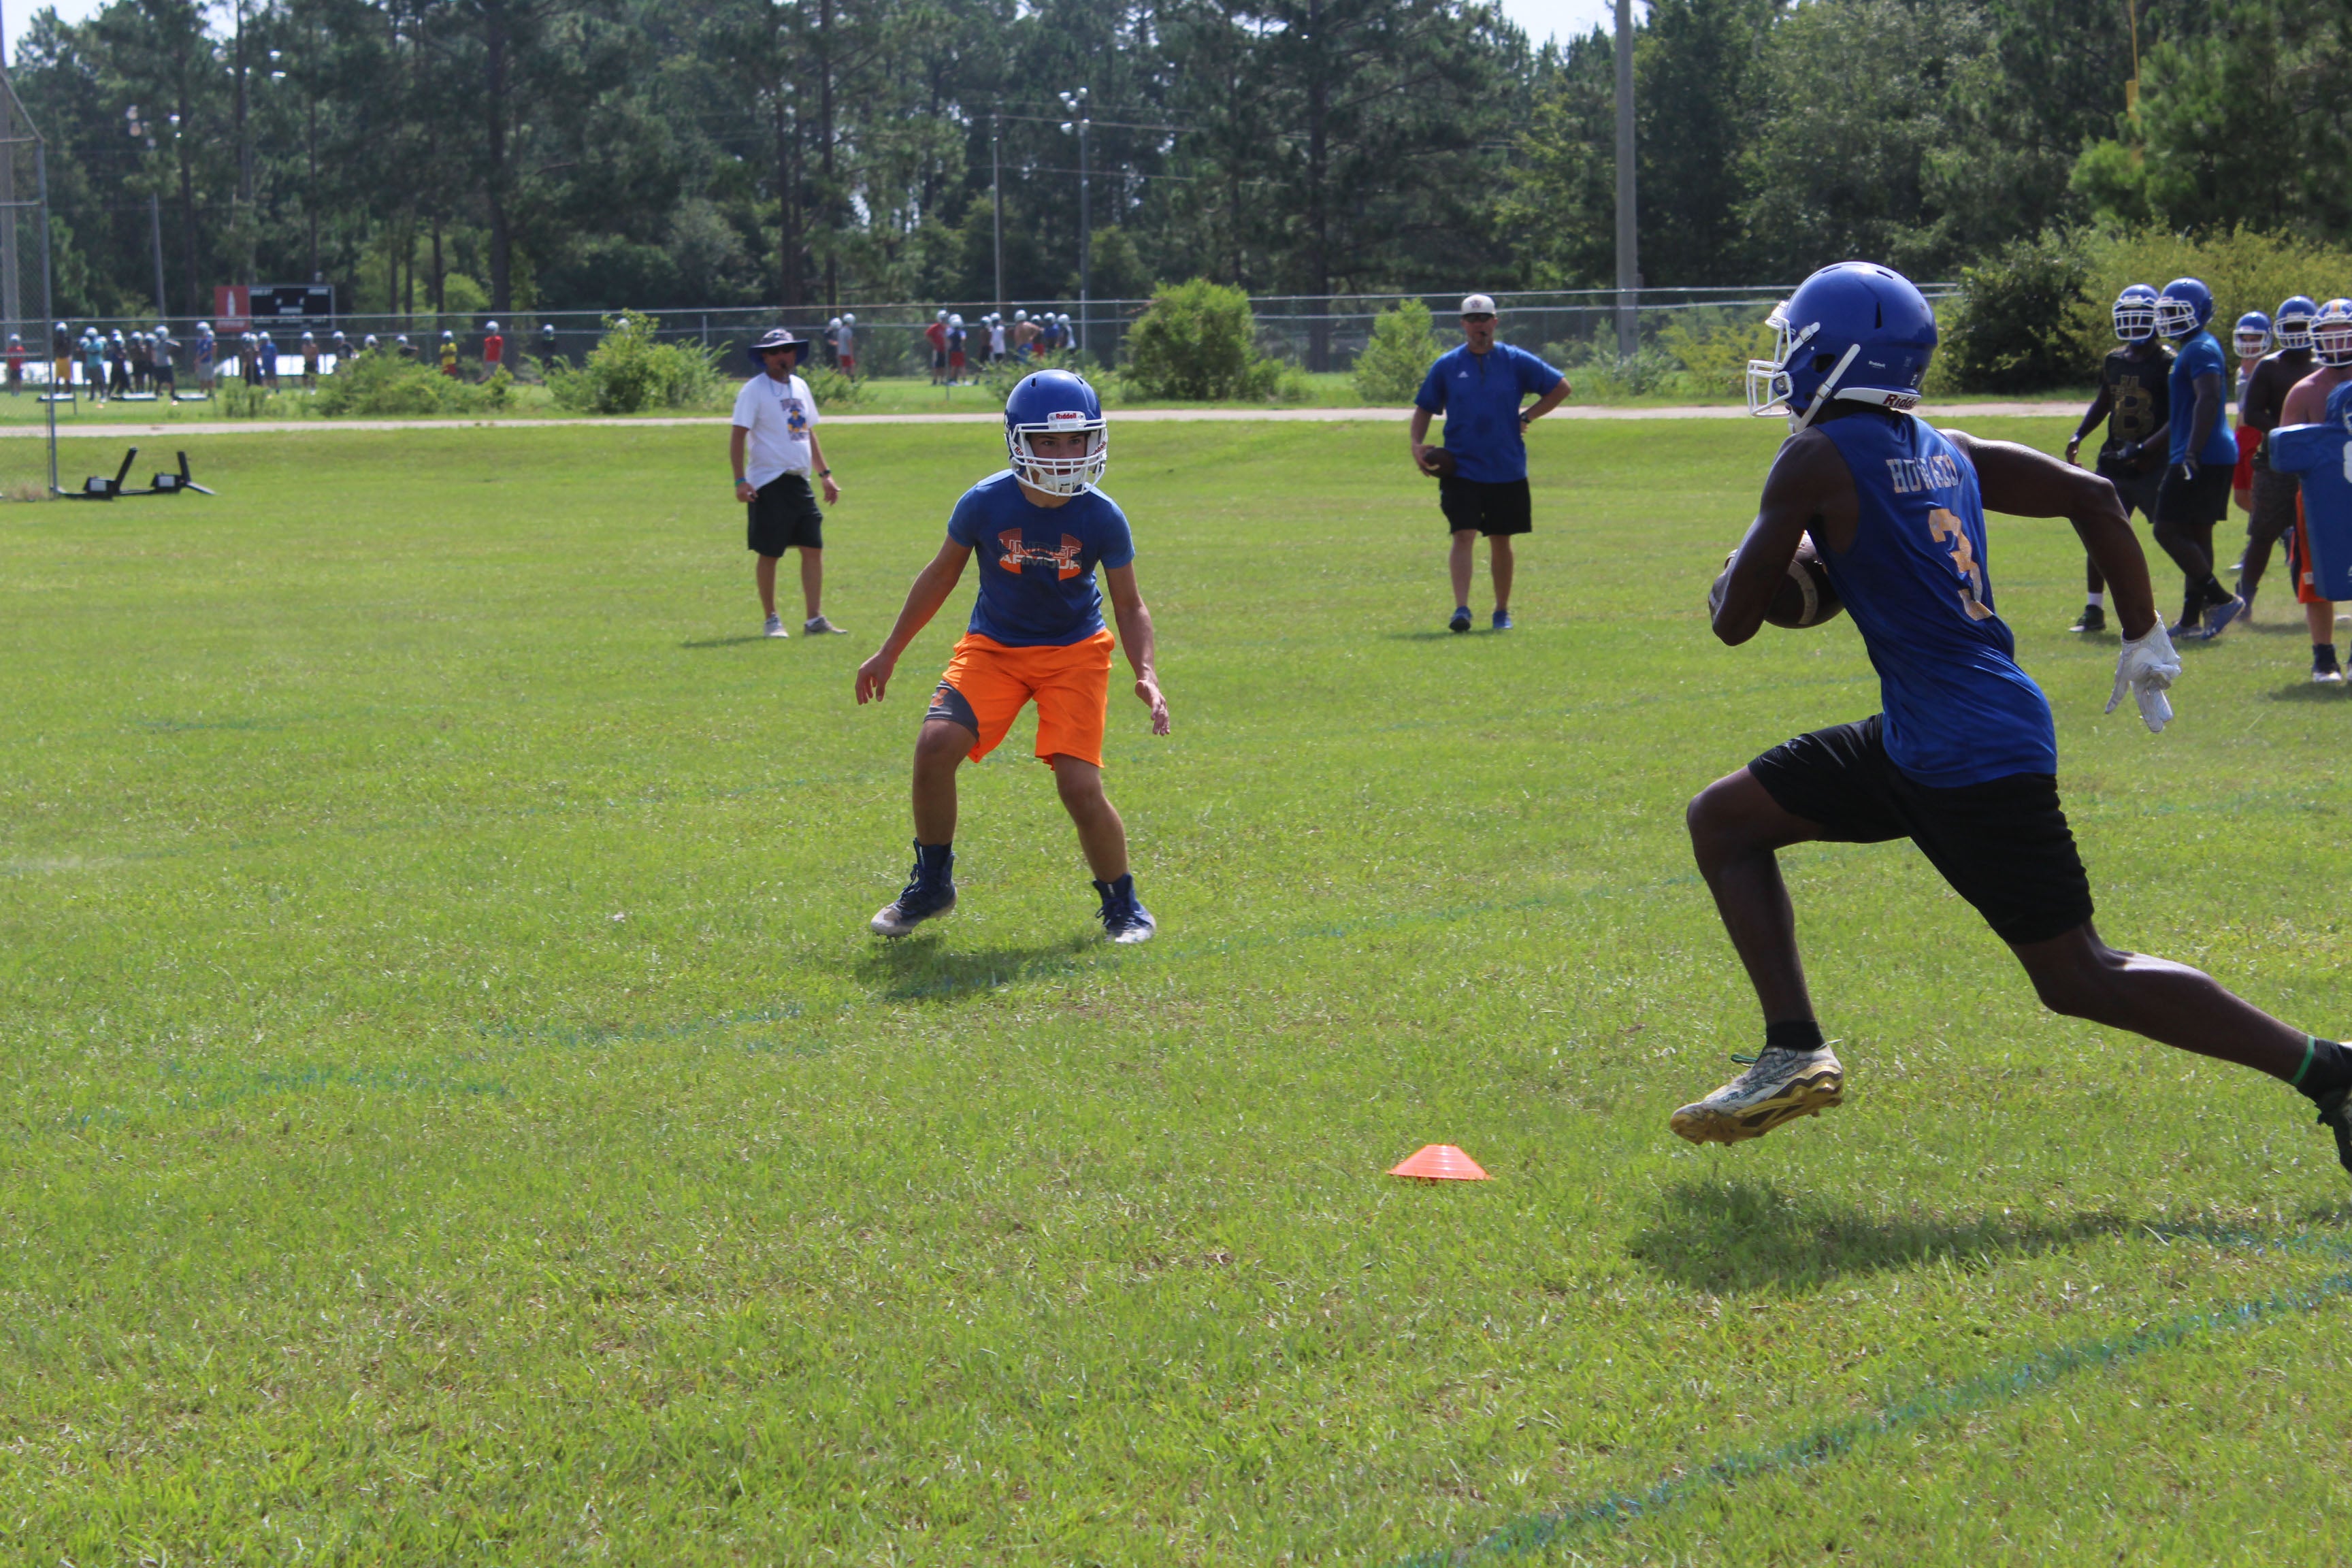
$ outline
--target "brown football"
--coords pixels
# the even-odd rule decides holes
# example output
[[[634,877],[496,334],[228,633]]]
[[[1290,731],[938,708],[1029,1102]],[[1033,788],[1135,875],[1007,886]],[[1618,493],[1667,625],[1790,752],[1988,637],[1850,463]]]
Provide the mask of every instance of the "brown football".
[[[1456,468],[1454,456],[1443,447],[1434,447],[1428,449],[1421,470],[1430,477],[1443,479],[1454,477]]]
[[[1840,615],[1843,606],[1809,534],[1802,536],[1787,573],[1767,606],[1764,616],[1767,624],[1789,629],[1801,629],[1820,626]],[[1730,564],[1737,553],[1736,550],[1726,557],[1725,570],[1717,576],[1709,594],[1710,615],[1719,606],[1727,581]]]

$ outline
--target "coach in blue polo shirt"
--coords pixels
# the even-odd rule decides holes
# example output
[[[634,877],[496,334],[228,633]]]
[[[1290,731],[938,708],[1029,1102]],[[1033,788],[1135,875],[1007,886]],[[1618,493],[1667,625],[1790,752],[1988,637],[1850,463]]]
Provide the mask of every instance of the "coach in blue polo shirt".
[[[1450,573],[1457,606],[1449,624],[1454,633],[1468,632],[1473,622],[1468,604],[1476,535],[1487,536],[1496,601],[1491,626],[1498,631],[1511,628],[1509,604],[1514,565],[1512,537],[1532,531],[1524,434],[1528,424],[1555,408],[1571,390],[1562,374],[1533,353],[1496,341],[1496,310],[1491,297],[1473,293],[1460,306],[1465,342],[1433,363],[1417,395],[1411,425],[1412,452],[1417,468],[1439,479],[1441,507],[1451,531]],[[1442,449],[1424,443],[1431,418],[1441,412],[1446,416]],[[1521,399],[1530,394],[1538,401],[1522,410]]]

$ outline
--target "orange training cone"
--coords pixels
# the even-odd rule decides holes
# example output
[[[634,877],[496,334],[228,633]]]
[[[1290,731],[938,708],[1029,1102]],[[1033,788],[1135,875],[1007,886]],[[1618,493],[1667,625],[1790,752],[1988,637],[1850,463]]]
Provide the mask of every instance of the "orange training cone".
[[[1427,1144],[1387,1173],[1397,1177],[1438,1181],[1482,1181],[1490,1179],[1487,1173],[1460,1148],[1451,1145]]]

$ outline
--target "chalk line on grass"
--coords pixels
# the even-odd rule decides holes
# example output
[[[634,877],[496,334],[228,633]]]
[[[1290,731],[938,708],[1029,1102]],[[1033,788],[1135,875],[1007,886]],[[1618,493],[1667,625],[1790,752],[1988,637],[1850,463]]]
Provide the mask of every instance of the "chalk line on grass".
[[[1610,1528],[1662,1511],[1688,1498],[1748,1479],[1808,1468],[1843,1456],[1865,1440],[2029,1395],[2078,1373],[2118,1365],[2185,1342],[2201,1331],[2227,1332],[2319,1308],[2352,1293],[2352,1269],[2330,1276],[2309,1288],[2184,1315],[2119,1338],[2093,1340],[2058,1346],[1998,1370],[1948,1386],[1930,1385],[1864,1416],[1831,1425],[1780,1445],[1732,1453],[1702,1468],[1665,1479],[1641,1491],[1612,1493],[1507,1522],[1466,1548],[1445,1548],[1405,1559],[1397,1568],[1436,1568],[1538,1551],[1586,1526]],[[2352,1262],[2352,1247],[2339,1241],[2305,1235],[2281,1240],[2243,1234],[2165,1233],[2147,1227],[2159,1241],[2202,1240],[2222,1251],[2243,1247],[2284,1252],[2315,1252],[2331,1258]]]

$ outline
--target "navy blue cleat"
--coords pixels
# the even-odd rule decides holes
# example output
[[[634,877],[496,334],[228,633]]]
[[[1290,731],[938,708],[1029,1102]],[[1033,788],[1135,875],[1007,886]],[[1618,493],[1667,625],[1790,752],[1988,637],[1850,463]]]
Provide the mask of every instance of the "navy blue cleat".
[[[1498,632],[1512,629],[1514,624],[1508,610],[1497,607],[1493,613],[1491,623],[1492,629]]]
[[[1472,627],[1472,619],[1471,613],[1466,605],[1457,607],[1449,623],[1449,629],[1455,633],[1467,633]]]
[[[1133,944],[1150,940],[1156,933],[1156,921],[1136,898],[1131,872],[1112,882],[1097,880],[1092,883],[1102,901],[1098,916],[1110,941],[1122,944]]]
[[[909,881],[896,900],[877,912],[870,922],[870,931],[878,935],[896,938],[910,933],[920,922],[951,911],[957,903],[957,894],[951,879],[952,851],[942,856],[935,870],[928,877],[919,845],[918,858]]]

